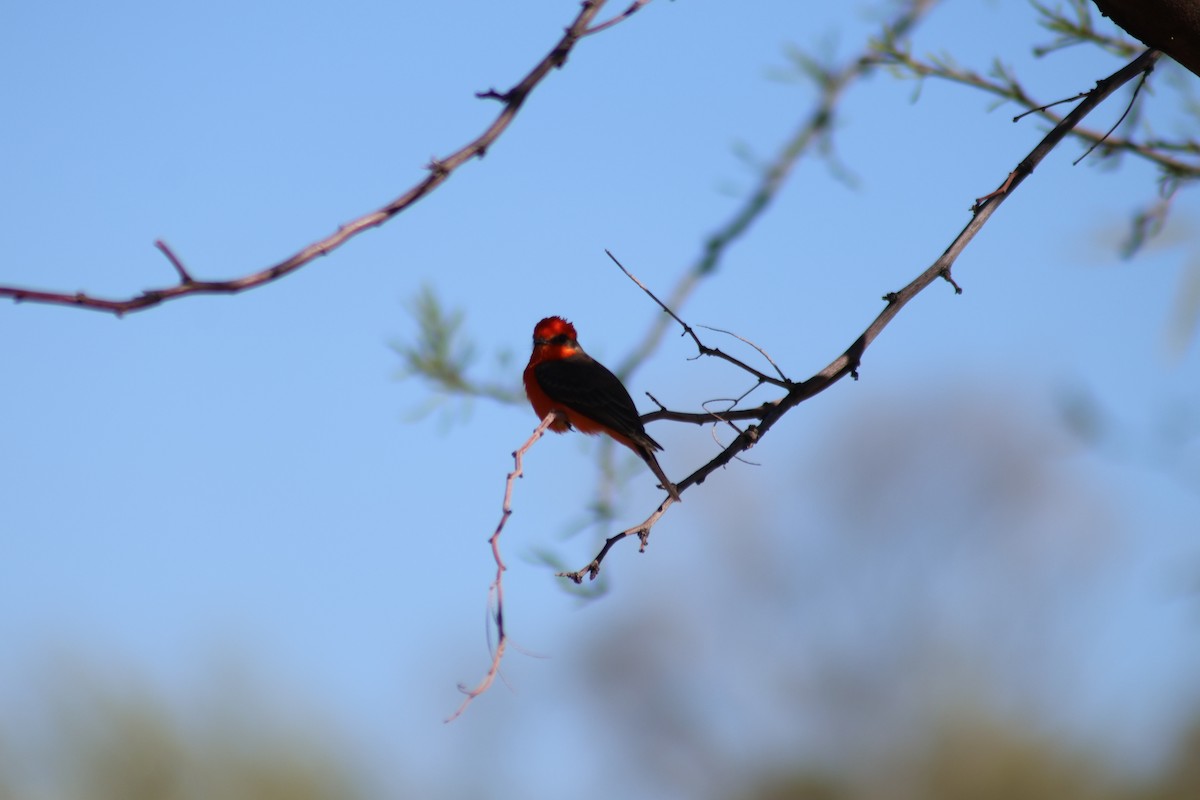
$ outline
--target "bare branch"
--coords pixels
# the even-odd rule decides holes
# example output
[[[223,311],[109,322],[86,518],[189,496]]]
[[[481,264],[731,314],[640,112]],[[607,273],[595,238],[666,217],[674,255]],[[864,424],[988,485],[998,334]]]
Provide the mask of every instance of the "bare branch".
[[[962,290],[951,279],[951,269],[957,258],[999,207],[1049,153],[1098,105],[1124,84],[1152,68],[1161,55],[1160,51],[1146,50],[1130,63],[1099,83],[1061,122],[1057,124],[1002,182],[1000,188],[978,201],[972,218],[939,258],[901,290],[885,294],[886,307],[847,349],[820,371],[802,383],[790,383],[784,396],[751,412],[741,411],[745,418],[759,417],[760,422],[745,429],[715,457],[676,484],[679,491],[701,483],[711,474],[754,446],[791,409],[828,388],[847,375],[856,376],[864,352],[909,301],[939,278],[950,281],[958,293]],[[636,532],[645,548],[650,530],[666,509],[661,506],[646,521],[609,538],[593,560],[580,571],[559,574],[579,583],[585,575],[594,579],[598,574],[603,560],[616,542]],[[674,412],[657,411],[643,419],[681,418]],[[713,413],[680,420],[705,424],[713,421]],[[719,415],[729,419],[738,411]]]
[[[761,420],[774,408],[778,401],[771,401],[755,408],[720,411],[692,412],[672,411],[665,408],[645,414],[640,417],[643,422],[649,422],[659,420],[668,420],[699,425],[704,425],[716,422],[725,422],[733,420]]]
[[[664,514],[667,507],[675,501],[668,496],[659,507],[644,521],[638,525],[620,532],[606,539],[605,543],[593,561],[582,569],[575,572],[563,572],[557,573],[557,577],[567,577],[577,584],[581,583],[585,575],[593,581],[599,573],[601,563],[611,548],[618,542],[631,535],[637,535],[641,542],[639,552],[644,552],[651,529]]]
[[[111,313],[117,316],[154,307],[166,301],[200,294],[233,294],[270,283],[289,274],[336,249],[366,230],[377,227],[404,211],[445,182],[455,170],[470,159],[482,157],[494,141],[508,128],[529,95],[553,69],[561,67],[580,38],[625,19],[638,9],[632,8],[601,26],[589,28],[607,0],[584,0],[580,12],[551,51],[518,83],[506,92],[500,93],[490,90],[478,96],[498,99],[504,105],[497,117],[476,139],[445,158],[431,160],[426,177],[401,195],[382,207],[339,226],[334,233],[310,244],[286,259],[259,271],[235,279],[212,281],[193,280],[170,250],[159,241],[155,243],[180,274],[180,283],[146,291],[126,299],[107,299],[81,292],[71,293],[32,289],[14,286],[0,286],[0,297],[10,297],[16,302],[33,302],[84,308]],[[633,4],[639,8],[649,0]]]
[[[496,575],[489,592],[494,601],[494,617],[498,638],[490,666],[483,679],[472,689],[460,684],[459,689],[466,695],[458,709],[444,721],[451,722],[460,716],[474,699],[486,692],[491,686],[499,673],[500,666],[508,641],[504,617],[503,574],[507,569],[503,561],[499,544],[501,534],[512,512],[512,497],[515,480],[523,476],[523,456],[544,434],[557,417],[556,412],[552,411],[546,415],[527,441],[513,453],[514,468],[507,476],[501,517],[489,541],[496,566]]]

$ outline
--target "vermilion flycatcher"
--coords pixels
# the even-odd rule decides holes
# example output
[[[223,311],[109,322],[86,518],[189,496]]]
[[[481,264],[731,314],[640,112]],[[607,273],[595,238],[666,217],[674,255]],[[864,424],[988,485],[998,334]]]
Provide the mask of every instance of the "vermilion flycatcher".
[[[608,369],[585,353],[579,344],[574,326],[562,317],[548,317],[536,324],[533,334],[533,350],[523,376],[526,393],[536,414],[542,419],[552,410],[559,413],[550,429],[562,433],[574,428],[588,435],[603,433],[629,448],[645,461],[674,500],[681,501],[677,488],[666,477],[654,454],[661,446],[647,434],[631,397],[618,378]]]

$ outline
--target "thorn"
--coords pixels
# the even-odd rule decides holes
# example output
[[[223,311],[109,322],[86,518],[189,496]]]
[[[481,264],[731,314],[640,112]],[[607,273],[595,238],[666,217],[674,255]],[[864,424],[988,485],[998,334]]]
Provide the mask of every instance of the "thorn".
[[[952,285],[954,288],[956,295],[962,295],[962,289],[954,280],[951,275],[949,268],[945,268],[941,273],[941,277]]]
[[[157,239],[154,243],[155,247],[160,250],[173,266],[180,278],[180,285],[185,286],[196,283],[182,262],[163,239]]]
[[[503,103],[508,103],[510,93],[507,92],[503,93],[497,92],[494,88],[490,88],[483,92],[476,92],[475,96],[480,99],[493,99]]]

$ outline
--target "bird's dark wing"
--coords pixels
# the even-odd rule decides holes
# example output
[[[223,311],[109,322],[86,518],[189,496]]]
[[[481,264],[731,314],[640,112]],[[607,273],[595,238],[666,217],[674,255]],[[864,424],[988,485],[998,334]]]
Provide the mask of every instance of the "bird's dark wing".
[[[621,434],[651,450],[660,450],[661,446],[646,433],[633,401],[625,387],[615,375],[601,364],[585,354],[578,353],[567,358],[542,362],[535,367],[534,374],[540,386],[547,396],[569,409]]]

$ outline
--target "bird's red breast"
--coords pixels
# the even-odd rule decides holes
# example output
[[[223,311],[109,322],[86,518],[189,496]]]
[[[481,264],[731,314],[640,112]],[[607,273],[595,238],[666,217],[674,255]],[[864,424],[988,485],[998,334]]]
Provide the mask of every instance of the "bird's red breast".
[[[544,362],[563,359],[581,351],[576,340],[576,330],[570,322],[560,317],[552,316],[538,322],[533,331],[533,348],[529,362],[523,374],[523,381],[528,399],[539,418],[544,418],[552,409],[561,412],[550,428],[557,432],[565,432],[572,427],[568,410],[557,403],[543,390],[534,373],[538,365]]]

